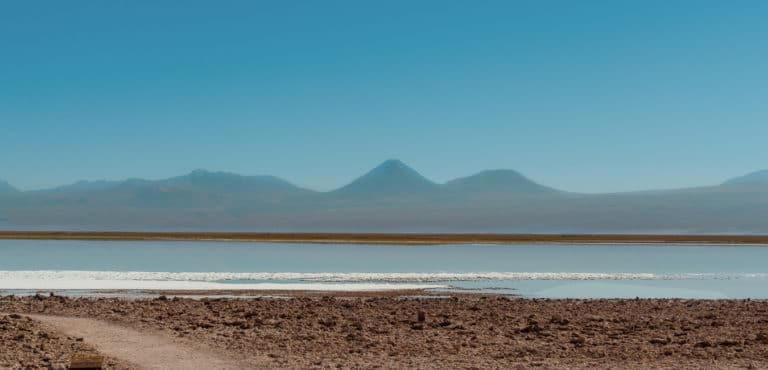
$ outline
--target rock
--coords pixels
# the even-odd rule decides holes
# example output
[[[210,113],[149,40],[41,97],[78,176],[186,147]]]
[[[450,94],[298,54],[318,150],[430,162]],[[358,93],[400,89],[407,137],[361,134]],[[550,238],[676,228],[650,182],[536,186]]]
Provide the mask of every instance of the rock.
[[[522,329],[521,328],[520,332],[525,333],[538,333],[543,331],[543,329],[539,326],[537,321],[533,320],[529,320],[528,325]]]
[[[331,328],[336,326],[336,322],[332,320],[324,320],[320,319],[322,320],[318,320],[318,324],[327,328]]]
[[[417,314],[417,321],[419,322],[423,322],[426,320],[426,316],[425,312],[420,310]]]
[[[567,319],[565,319],[558,315],[554,315],[550,320],[550,323],[561,325],[566,325],[570,323],[571,322]]]
[[[571,339],[570,342],[571,343],[578,347],[583,346],[585,343],[586,345],[586,338],[578,334],[574,334]]]
[[[196,325],[198,328],[209,329],[213,327],[214,327],[214,325],[208,322],[198,322]]]
[[[653,338],[649,340],[649,343],[659,345],[665,345],[670,343],[672,339],[668,338]]]
[[[764,333],[760,333],[756,335],[756,341],[763,344],[768,344],[768,334]]]

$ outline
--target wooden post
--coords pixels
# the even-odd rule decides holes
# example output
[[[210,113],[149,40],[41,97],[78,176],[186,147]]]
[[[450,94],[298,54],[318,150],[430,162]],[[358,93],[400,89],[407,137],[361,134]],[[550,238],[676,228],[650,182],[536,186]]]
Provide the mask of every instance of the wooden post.
[[[70,365],[69,369],[86,370],[101,370],[103,366],[103,357],[98,355],[84,354],[76,354],[71,357]]]

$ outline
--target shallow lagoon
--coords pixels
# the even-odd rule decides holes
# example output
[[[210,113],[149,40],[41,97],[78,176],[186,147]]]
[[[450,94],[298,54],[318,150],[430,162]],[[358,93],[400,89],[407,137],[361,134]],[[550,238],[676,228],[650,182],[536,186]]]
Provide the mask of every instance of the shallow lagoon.
[[[521,245],[454,245],[420,246],[188,242],[24,241],[0,240],[0,289],[42,288],[61,289],[99,288],[97,283],[120,282],[115,286],[148,289],[166,284],[205,289],[228,288],[273,289],[277,287],[345,290],[428,286],[441,290],[489,291],[547,298],[649,297],[706,298],[768,298],[768,249],[764,246],[692,245],[563,245],[553,244]],[[33,280],[37,285],[22,285]]]

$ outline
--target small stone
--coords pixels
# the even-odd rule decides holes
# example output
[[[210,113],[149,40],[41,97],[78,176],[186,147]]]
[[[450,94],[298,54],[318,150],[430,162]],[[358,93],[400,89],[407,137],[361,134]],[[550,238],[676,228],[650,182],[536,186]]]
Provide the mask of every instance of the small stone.
[[[417,321],[420,322],[425,322],[426,318],[426,316],[425,312],[420,310],[417,315]]]
[[[768,344],[768,334],[764,333],[760,333],[756,335],[756,341],[757,341],[763,344]]]
[[[571,322],[567,319],[560,317],[562,316],[554,315],[556,316],[552,316],[552,317],[550,320],[551,323],[561,325],[566,325],[570,323]]]
[[[578,346],[583,346],[586,342],[586,338],[583,337],[583,336],[576,334],[571,338],[570,342],[575,345]]]
[[[524,328],[520,330],[520,332],[525,333],[538,333],[543,331],[543,330],[539,325],[537,321],[533,320],[529,320],[528,325]]]
[[[659,345],[665,345],[669,343],[670,342],[669,338],[666,339],[662,338],[653,338],[649,340],[649,343]]]

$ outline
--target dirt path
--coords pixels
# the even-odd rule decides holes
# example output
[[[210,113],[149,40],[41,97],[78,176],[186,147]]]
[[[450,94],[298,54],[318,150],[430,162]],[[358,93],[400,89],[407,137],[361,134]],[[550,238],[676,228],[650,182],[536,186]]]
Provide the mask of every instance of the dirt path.
[[[79,337],[105,355],[134,364],[141,369],[236,369],[251,368],[252,366],[186,345],[176,342],[172,339],[158,334],[142,332],[98,320],[56,316],[25,314],[31,318],[44,323],[67,335]]]

